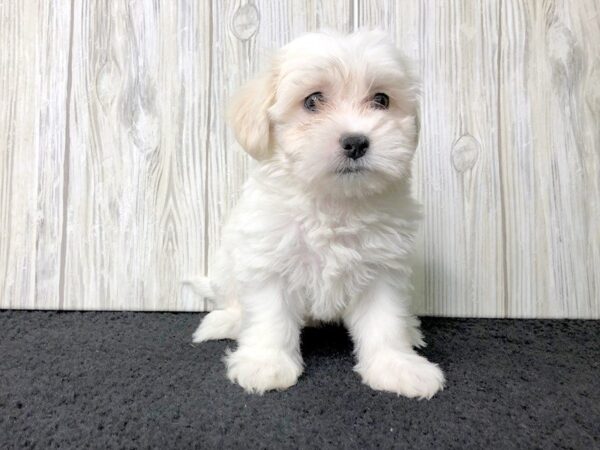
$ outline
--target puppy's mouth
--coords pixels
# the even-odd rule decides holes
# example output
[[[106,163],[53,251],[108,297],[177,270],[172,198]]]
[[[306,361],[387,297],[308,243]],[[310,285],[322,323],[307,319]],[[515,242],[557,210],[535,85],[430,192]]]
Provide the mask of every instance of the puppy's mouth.
[[[363,166],[353,165],[351,166],[345,166],[339,167],[335,170],[336,175],[342,175],[359,174],[364,173],[368,171],[368,169]]]
[[[356,174],[361,173],[366,171],[366,169],[362,167],[345,167],[337,170],[335,174],[339,175]]]

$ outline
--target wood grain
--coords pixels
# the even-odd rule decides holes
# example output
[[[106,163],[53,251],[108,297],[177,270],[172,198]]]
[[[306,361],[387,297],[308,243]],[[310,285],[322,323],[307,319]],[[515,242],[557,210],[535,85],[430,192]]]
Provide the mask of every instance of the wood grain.
[[[466,1],[444,2],[430,12],[430,2],[421,1],[419,42],[423,86],[421,150],[417,182],[420,187],[426,220],[423,227],[424,251],[424,313],[439,315],[505,316],[508,312],[505,303],[505,290],[500,169],[498,159],[497,59],[498,43],[498,2],[490,0],[473,3]],[[457,165],[462,149],[466,149],[472,158],[469,164]]]
[[[206,133],[209,125],[207,110],[209,62],[205,53],[209,49],[210,11],[203,2],[165,3],[140,2],[76,2],[73,54],[69,173],[66,274],[63,309],[80,309],[187,310],[200,308],[179,297],[178,281],[190,270],[204,270],[204,190]]]
[[[67,131],[65,106],[68,95],[68,66],[71,10],[68,4],[61,8],[55,8],[43,2],[0,2],[0,108],[0,308],[54,308],[59,307],[61,255],[63,241],[64,175],[65,138]]]
[[[500,149],[506,222],[506,253],[508,314],[518,317],[600,317],[600,151],[600,134],[597,127],[600,122],[600,7],[595,0],[576,2],[551,1],[539,2],[507,1],[503,3],[501,18],[502,37],[500,77],[501,141]]]
[[[423,81],[421,142],[414,164],[415,192],[426,208],[415,266],[416,307],[421,314],[460,316],[600,318],[600,7],[596,0],[524,2],[513,0],[466,1],[320,0],[211,0],[192,2],[87,0],[55,3],[0,1],[0,308],[172,310],[191,311],[207,308],[205,302],[179,287],[181,279],[207,273],[219,243],[221,226],[237,199],[252,163],[235,142],[224,120],[227,101],[238,87],[268,65],[271,52],[303,32],[326,28],[348,31],[362,27],[383,28],[416,63]]]

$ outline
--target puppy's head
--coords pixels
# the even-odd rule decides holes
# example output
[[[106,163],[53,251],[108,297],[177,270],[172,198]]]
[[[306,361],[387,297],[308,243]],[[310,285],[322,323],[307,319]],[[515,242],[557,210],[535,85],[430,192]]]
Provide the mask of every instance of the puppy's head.
[[[360,31],[347,36],[318,33],[305,35],[282,48],[275,57],[271,68],[244,87],[234,99],[230,116],[232,126],[237,139],[247,152],[256,159],[278,164],[306,186],[307,190],[352,196],[363,196],[380,192],[409,175],[411,160],[418,141],[418,87],[408,63],[384,34],[370,31]]]

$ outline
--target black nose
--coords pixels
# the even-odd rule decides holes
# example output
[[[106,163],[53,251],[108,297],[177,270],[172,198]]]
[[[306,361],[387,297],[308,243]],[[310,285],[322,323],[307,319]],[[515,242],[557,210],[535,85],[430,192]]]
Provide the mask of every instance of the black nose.
[[[354,160],[358,159],[365,155],[369,146],[369,139],[365,135],[359,134],[343,134],[340,139],[340,144],[344,151],[346,156]]]

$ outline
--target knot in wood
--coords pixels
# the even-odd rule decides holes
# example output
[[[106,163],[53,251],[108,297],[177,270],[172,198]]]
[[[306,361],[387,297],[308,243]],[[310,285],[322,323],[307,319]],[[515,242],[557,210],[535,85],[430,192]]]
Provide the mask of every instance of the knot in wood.
[[[239,39],[243,41],[249,40],[251,38],[256,34],[259,28],[260,20],[260,15],[256,5],[249,3],[238,8],[234,13],[231,24],[231,28],[234,35]]]
[[[480,144],[474,137],[469,134],[465,134],[456,140],[452,147],[451,155],[452,163],[456,171],[462,173],[472,168],[476,162],[478,158],[480,150]]]

